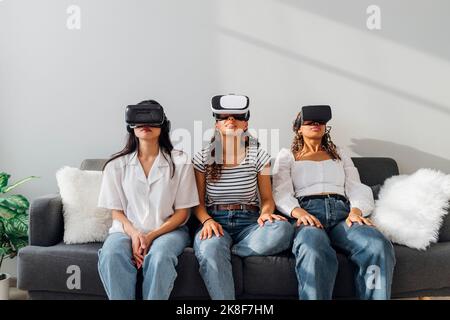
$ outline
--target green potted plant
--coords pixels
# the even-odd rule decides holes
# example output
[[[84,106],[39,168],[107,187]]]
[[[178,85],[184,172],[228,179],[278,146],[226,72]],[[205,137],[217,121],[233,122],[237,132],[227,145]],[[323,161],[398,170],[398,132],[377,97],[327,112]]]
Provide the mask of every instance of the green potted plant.
[[[15,194],[16,195],[0,196],[0,271],[4,259],[9,258],[14,258],[17,254],[18,250],[28,244],[28,216],[29,202],[24,196]],[[6,194],[20,185],[36,177],[32,176],[23,179],[9,186],[8,187],[8,182],[10,175],[4,172],[0,172],[0,194]],[[0,272],[0,300],[6,300],[9,296],[9,281],[10,275]]]

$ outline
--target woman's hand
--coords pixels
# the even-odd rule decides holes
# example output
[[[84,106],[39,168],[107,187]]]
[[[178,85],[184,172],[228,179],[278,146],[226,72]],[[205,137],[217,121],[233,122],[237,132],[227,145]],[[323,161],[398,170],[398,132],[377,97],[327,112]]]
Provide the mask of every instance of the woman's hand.
[[[150,248],[152,243],[155,238],[153,234],[153,232],[150,232],[146,234],[141,234],[139,235],[140,241],[140,246],[144,257],[146,256]]]
[[[283,221],[287,221],[288,220],[284,217],[276,214],[266,213],[262,213],[259,217],[257,221],[258,223],[261,227],[264,225],[265,221],[270,221],[271,223],[275,220]]]
[[[141,239],[142,233],[136,230],[135,231],[131,233],[132,248],[132,252],[135,265],[136,265],[137,269],[140,269],[142,266],[144,258],[143,250],[141,247]]]
[[[203,240],[208,239],[212,237],[213,233],[218,237],[223,236],[224,234],[222,226],[217,222],[212,219],[210,219],[205,222],[204,221],[203,227],[200,233],[200,240]]]
[[[323,227],[320,221],[315,216],[310,214],[305,210],[301,208],[297,207],[292,211],[291,216],[297,219],[297,221],[296,225],[299,226],[303,224],[307,227],[308,225],[323,229]]]
[[[361,225],[365,224],[370,226],[374,226],[370,219],[366,218],[364,218],[361,210],[357,208],[351,208],[351,210],[346,220],[345,220],[348,227],[351,227],[353,223],[354,222],[359,223],[357,224]]]

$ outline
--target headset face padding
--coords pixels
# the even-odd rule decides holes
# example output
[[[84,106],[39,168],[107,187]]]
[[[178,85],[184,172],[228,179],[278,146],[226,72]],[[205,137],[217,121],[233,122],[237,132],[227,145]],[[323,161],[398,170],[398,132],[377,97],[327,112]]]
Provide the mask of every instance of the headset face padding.
[[[165,123],[167,127],[167,131],[170,132],[171,128],[171,124],[170,120],[167,120],[167,117],[165,121],[164,123]],[[128,125],[126,126],[127,132],[132,133],[134,132],[134,129],[129,126],[131,125]]]

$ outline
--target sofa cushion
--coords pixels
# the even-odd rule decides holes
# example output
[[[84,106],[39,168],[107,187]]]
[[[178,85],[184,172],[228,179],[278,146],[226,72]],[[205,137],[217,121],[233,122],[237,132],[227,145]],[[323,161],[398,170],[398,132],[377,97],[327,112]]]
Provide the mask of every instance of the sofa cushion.
[[[97,295],[106,295],[104,290],[97,271],[98,251],[103,244],[97,243],[67,245],[62,242],[56,245],[47,247],[33,246],[28,246],[20,250],[18,254],[18,287],[27,290],[40,290],[82,294]],[[74,265],[79,267],[80,273],[80,289],[69,289],[67,285],[67,281],[74,271],[67,273],[69,267]]]
[[[18,263],[18,287],[24,290],[69,293],[83,295],[106,296],[103,286],[99,277],[97,266],[98,260],[98,251],[103,243],[98,243],[67,245],[61,242],[57,245],[48,247],[28,246],[19,250]],[[199,266],[192,248],[186,248],[184,252],[179,258],[179,263],[177,267],[178,276],[175,283],[171,298],[176,299],[182,298],[199,299],[208,299],[209,295],[198,272]],[[238,257],[232,256],[233,273],[235,282],[236,296],[241,295],[243,291],[242,262]],[[68,267],[72,265],[78,266],[81,274],[80,289],[68,289],[67,280],[74,272],[67,273]]]
[[[244,290],[246,294],[254,298],[269,296],[273,297],[298,299],[298,284],[295,272],[295,257],[288,251],[286,251],[277,256],[253,256],[243,259],[244,275]],[[337,254],[339,265],[339,269],[333,294],[334,297],[339,298],[353,297],[355,295],[353,275],[356,267],[342,254]]]
[[[186,248],[183,254],[180,256],[177,271],[178,275],[171,296],[172,299],[209,299],[209,295],[202,279],[199,273],[199,265],[192,248]],[[232,265],[236,296],[239,296],[243,294],[243,271],[242,262],[240,258],[232,254]]]
[[[398,245],[394,245],[396,256],[396,263],[392,288],[392,297],[401,297],[408,293],[423,291],[430,292],[443,288],[450,288],[450,270],[448,266],[450,262],[450,243],[438,243],[433,245],[425,251],[421,251]],[[298,298],[297,280],[294,269],[295,261],[294,256],[287,251],[278,256],[258,257],[250,257],[243,259],[244,288],[245,294],[255,298],[266,296],[285,298]],[[342,254],[338,252],[339,269],[333,294],[334,298],[355,298],[354,275],[356,271],[356,266]]]
[[[426,251],[421,251],[403,246],[399,245],[394,245],[396,257],[396,262],[392,290],[392,296],[400,295],[405,292],[410,292],[424,290],[435,290],[443,288],[450,288],[450,242],[432,244]]]

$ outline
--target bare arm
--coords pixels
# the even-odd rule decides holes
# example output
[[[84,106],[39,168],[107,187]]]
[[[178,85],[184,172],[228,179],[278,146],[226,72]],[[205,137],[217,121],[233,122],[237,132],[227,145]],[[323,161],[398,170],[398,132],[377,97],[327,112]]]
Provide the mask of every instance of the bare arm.
[[[162,235],[170,232],[176,229],[189,218],[189,208],[182,208],[180,209],[176,209],[174,213],[159,227],[158,228],[147,233],[147,237],[149,237],[152,241],[158,237]]]
[[[261,172],[259,172],[257,177],[258,181],[258,187],[261,199],[261,206],[260,213],[263,214],[267,213],[269,214],[273,214],[275,210],[275,203],[273,199],[272,192],[271,182],[269,173],[270,171],[270,164],[267,164]]]
[[[207,219],[211,218],[206,209],[205,199],[206,191],[206,178],[205,173],[203,173],[197,170],[194,170],[198,193],[199,195],[199,205],[195,207],[194,213],[198,220],[202,223]]]
[[[122,210],[112,210],[112,219],[120,221],[122,223],[125,233],[131,237],[137,233],[138,231],[133,225],[129,219],[126,216]]]
[[[257,177],[258,181],[258,188],[260,195],[261,201],[260,216],[258,219],[258,225],[263,226],[265,221],[273,222],[273,220],[288,220],[284,217],[276,214],[274,214],[275,208],[275,203],[273,199],[271,183],[270,176],[270,164],[267,164],[261,172],[259,172]]]
[[[195,175],[199,197],[199,205],[195,207],[194,213],[198,220],[202,223],[203,227],[200,233],[200,240],[211,238],[214,234],[218,237],[223,236],[224,234],[222,226],[211,217],[208,213],[206,209],[205,199],[206,193],[206,178],[205,174],[195,169]]]

